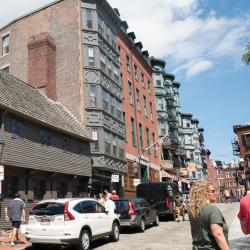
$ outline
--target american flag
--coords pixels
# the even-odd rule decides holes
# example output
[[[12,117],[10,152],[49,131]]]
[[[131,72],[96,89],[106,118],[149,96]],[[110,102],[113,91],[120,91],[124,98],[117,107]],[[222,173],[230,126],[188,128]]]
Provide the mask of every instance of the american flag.
[[[155,143],[155,145],[156,149],[160,148],[164,141],[163,142],[163,138],[158,139]]]

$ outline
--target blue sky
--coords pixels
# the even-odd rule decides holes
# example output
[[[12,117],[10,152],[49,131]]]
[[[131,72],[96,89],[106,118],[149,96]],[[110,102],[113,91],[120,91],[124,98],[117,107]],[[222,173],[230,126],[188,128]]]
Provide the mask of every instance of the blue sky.
[[[200,127],[205,128],[205,146],[211,150],[213,160],[222,160],[228,162],[234,158],[232,154],[231,140],[234,136],[233,125],[250,122],[249,96],[250,90],[250,66],[244,65],[241,61],[241,57],[250,38],[250,1],[246,0],[156,0],[152,1],[138,0],[108,0],[112,6],[119,9],[122,19],[127,21],[130,28],[129,31],[134,31],[138,41],[142,41],[144,48],[148,50],[150,55],[167,60],[166,71],[176,74],[176,78],[181,84],[180,93],[181,111],[190,112],[200,120]],[[50,0],[8,0],[0,7],[0,27],[16,17],[52,1]]]

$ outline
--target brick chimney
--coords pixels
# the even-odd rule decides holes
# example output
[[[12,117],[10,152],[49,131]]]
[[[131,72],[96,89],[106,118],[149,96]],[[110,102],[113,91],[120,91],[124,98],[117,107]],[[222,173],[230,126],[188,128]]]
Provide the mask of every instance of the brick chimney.
[[[54,38],[50,36],[47,32],[45,32],[29,38],[28,45],[28,83],[33,86],[39,89],[49,98],[56,101],[56,48]]]

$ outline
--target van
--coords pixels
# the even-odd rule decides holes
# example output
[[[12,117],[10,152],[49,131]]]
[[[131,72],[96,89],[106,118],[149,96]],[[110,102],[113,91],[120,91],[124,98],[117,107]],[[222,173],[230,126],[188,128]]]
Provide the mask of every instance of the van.
[[[154,183],[143,183],[138,185],[137,188],[137,196],[143,198],[148,201],[151,205],[155,207],[160,217],[165,217],[167,216],[174,220],[175,220],[176,216],[175,211],[175,199],[178,192],[178,186],[176,183],[172,182],[156,182]]]

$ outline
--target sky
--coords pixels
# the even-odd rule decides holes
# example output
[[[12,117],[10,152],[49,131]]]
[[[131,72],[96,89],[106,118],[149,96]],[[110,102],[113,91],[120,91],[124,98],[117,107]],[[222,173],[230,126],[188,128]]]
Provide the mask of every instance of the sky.
[[[144,51],[149,50],[149,55],[166,60],[166,71],[176,75],[176,80],[181,83],[180,94],[181,111],[193,113],[194,117],[200,120],[199,126],[205,128],[205,145],[211,152],[211,158],[228,162],[234,159],[238,160],[232,153],[231,141],[235,136],[233,132],[233,125],[239,124],[250,123],[249,95],[250,91],[250,67],[242,63],[241,57],[245,50],[247,44],[250,40],[250,1],[246,0],[155,0],[151,1],[139,0],[107,0],[113,8],[118,8],[122,19],[127,21],[130,31],[135,31],[136,41],[142,41]],[[48,0],[7,0],[0,7],[0,27],[17,17],[52,1]]]

